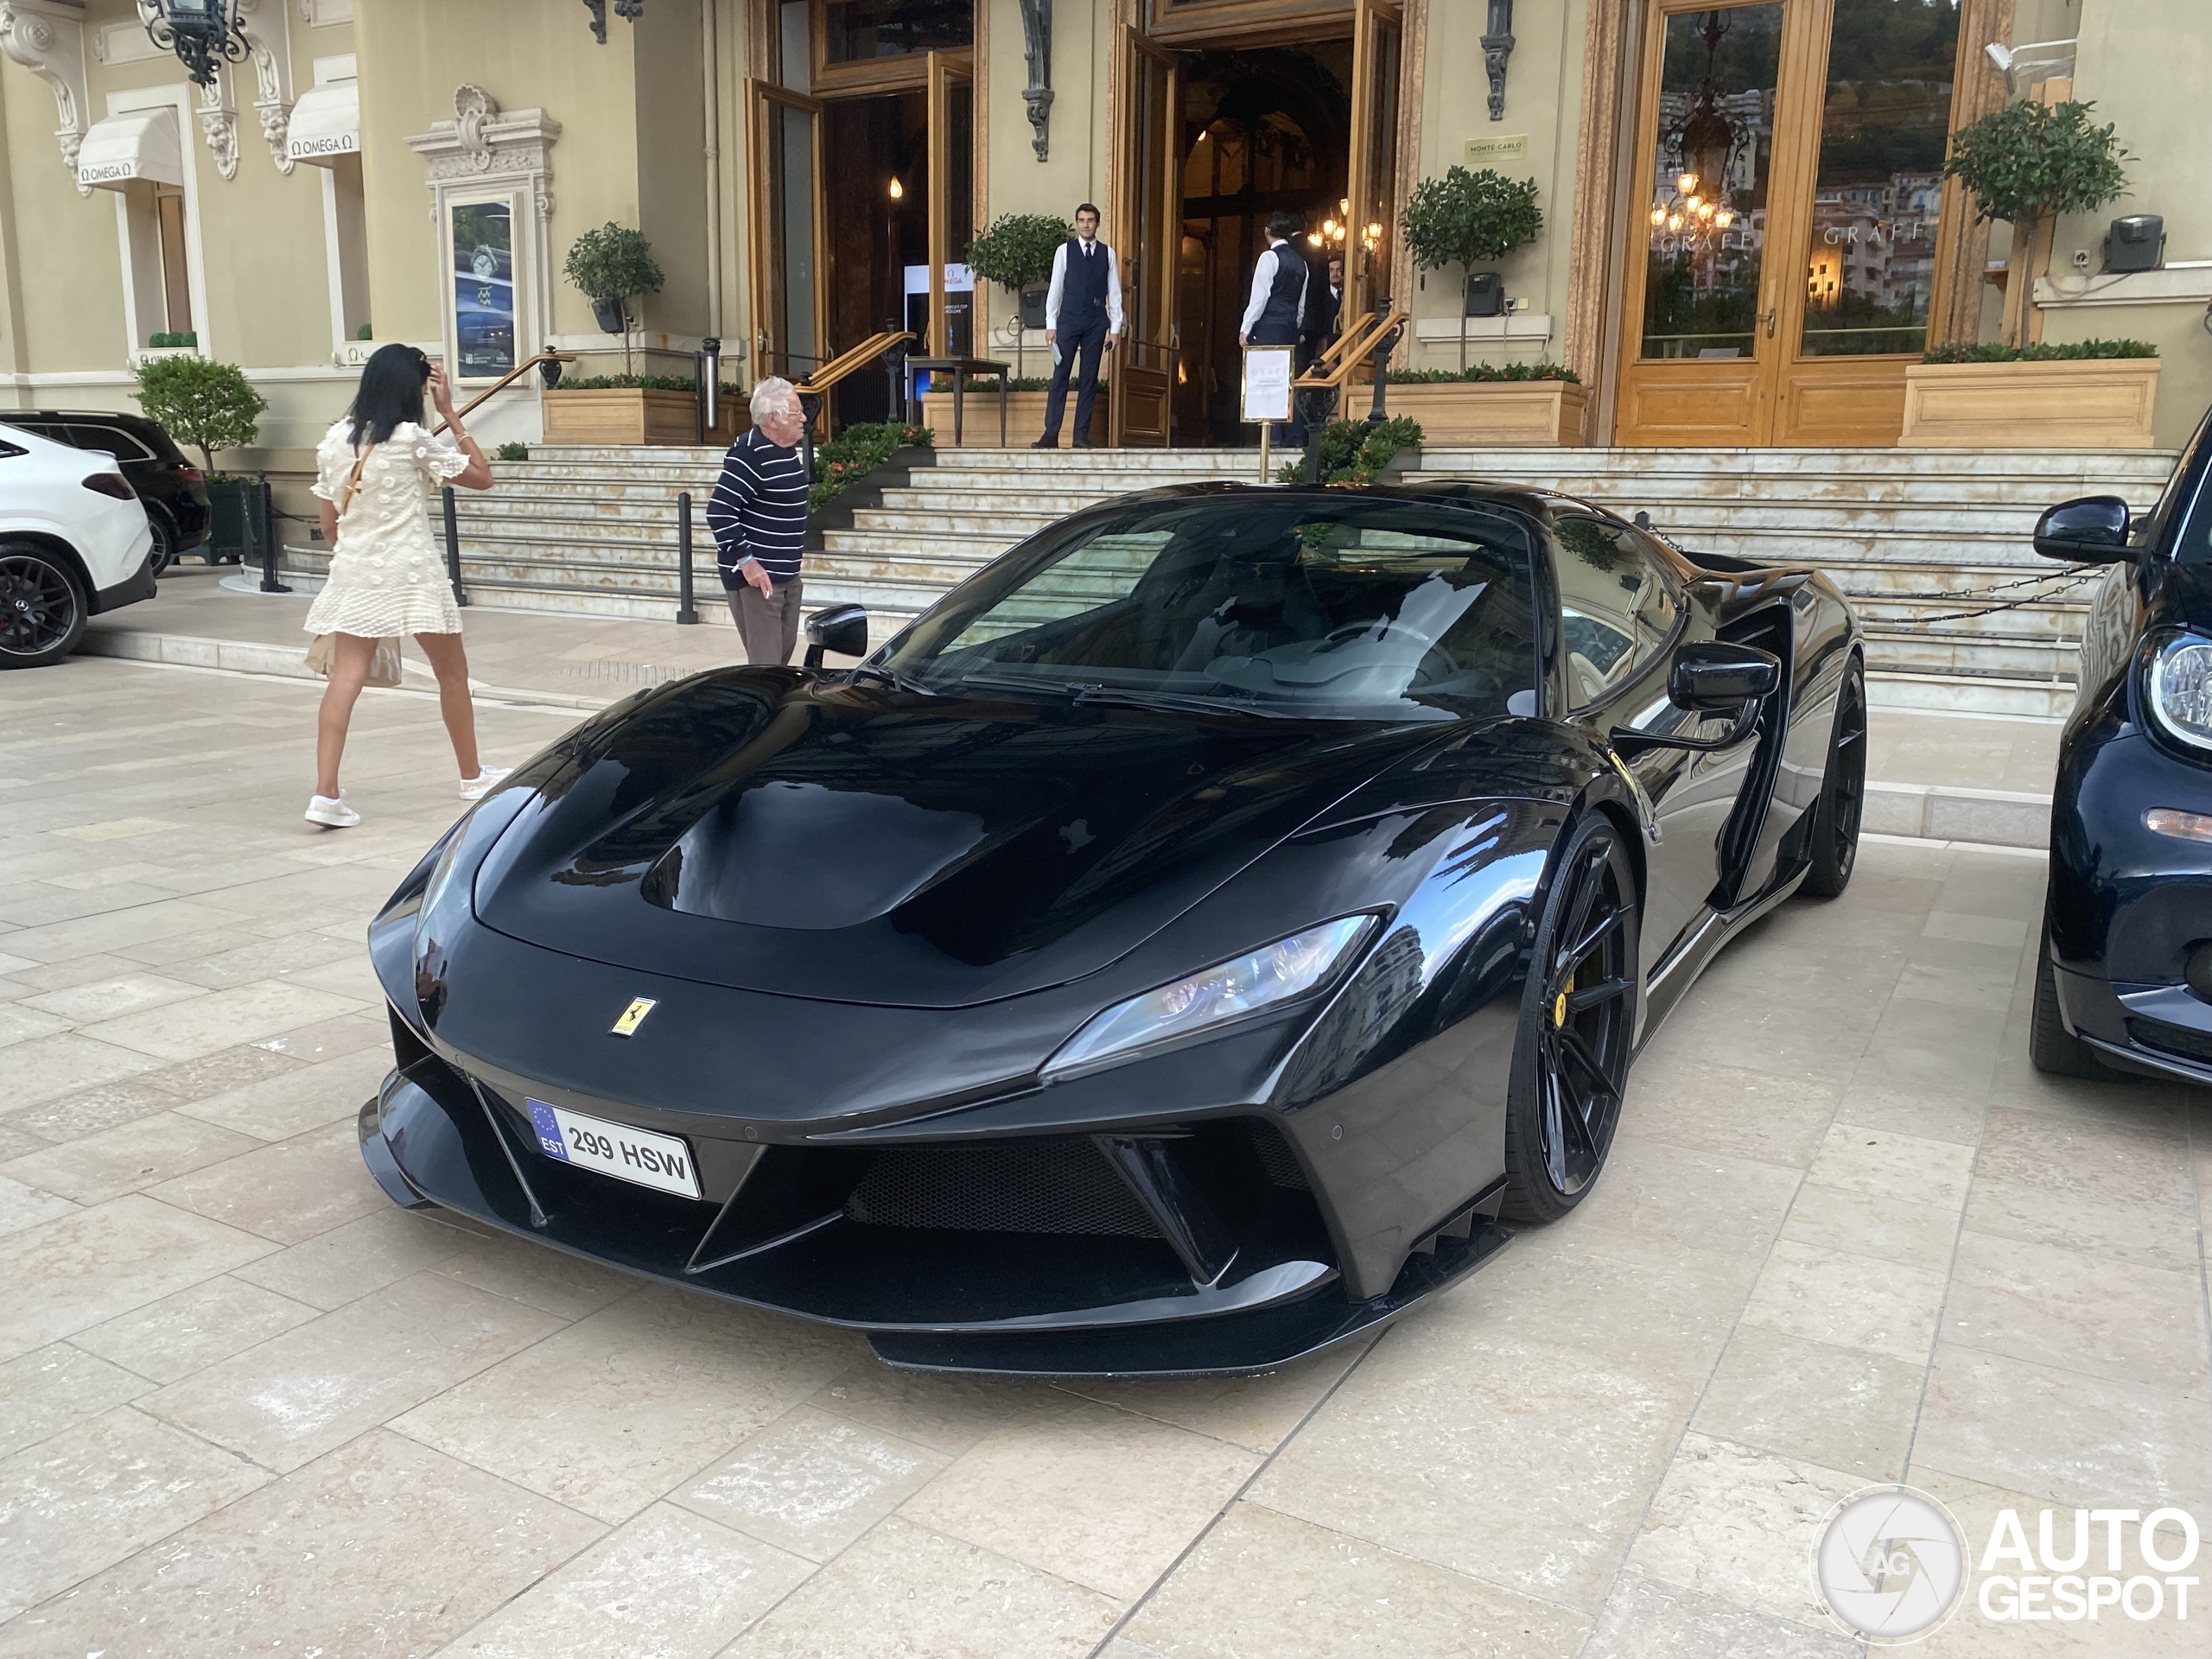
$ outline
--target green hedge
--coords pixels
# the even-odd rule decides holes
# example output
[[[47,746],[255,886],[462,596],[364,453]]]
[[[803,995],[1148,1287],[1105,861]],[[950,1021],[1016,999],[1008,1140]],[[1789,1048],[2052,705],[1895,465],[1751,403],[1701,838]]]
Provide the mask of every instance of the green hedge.
[[[695,378],[684,377],[626,374],[563,378],[554,391],[620,389],[639,389],[695,393],[698,388]],[[735,385],[724,383],[720,389],[724,397],[740,396]]]
[[[1580,385],[1579,375],[1573,370],[1557,363],[1538,362],[1473,365],[1463,370],[1432,369],[1396,369],[1387,372],[1386,383],[1395,385],[1560,381]]]
[[[2061,345],[2037,344],[2018,346],[1998,342],[1978,344],[1955,342],[1929,348],[1923,360],[1929,364],[1961,364],[2026,361],[2094,360],[2157,358],[2158,348],[2149,341],[2122,340],[2093,340]]]
[[[858,483],[903,448],[934,448],[933,430],[920,425],[888,422],[851,425],[829,442],[816,448],[814,476],[810,493],[810,508],[817,512],[847,488]]]
[[[1320,481],[1331,486],[1363,486],[1378,483],[1386,467],[1400,449],[1420,447],[1424,435],[1421,424],[1408,417],[1397,416],[1373,425],[1363,421],[1338,421],[1322,429]],[[1301,459],[1287,462],[1276,473],[1278,481],[1294,483],[1302,480],[1305,462]]]

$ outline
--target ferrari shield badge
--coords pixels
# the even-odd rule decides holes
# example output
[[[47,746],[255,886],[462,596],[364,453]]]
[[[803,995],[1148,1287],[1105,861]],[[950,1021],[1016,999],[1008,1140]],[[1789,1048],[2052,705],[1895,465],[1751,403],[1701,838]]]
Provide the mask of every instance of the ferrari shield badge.
[[[657,1004],[654,999],[640,997],[632,1000],[611,1028],[611,1034],[625,1038],[632,1036]]]

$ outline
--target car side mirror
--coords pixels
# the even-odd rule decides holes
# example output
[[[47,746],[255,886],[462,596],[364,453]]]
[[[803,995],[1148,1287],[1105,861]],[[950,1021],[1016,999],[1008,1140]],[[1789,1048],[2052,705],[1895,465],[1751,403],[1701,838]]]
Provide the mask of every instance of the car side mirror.
[[[1745,705],[1770,696],[1780,684],[1781,665],[1777,656],[1754,647],[1720,642],[1688,644],[1679,650],[1669,682],[1669,699],[1677,707],[1694,713],[1719,715],[1737,714]]]
[[[828,652],[855,658],[866,657],[868,650],[868,613],[864,607],[852,602],[830,606],[806,618],[805,629],[809,642],[803,664],[809,669],[821,669]]]
[[[2034,550],[2044,556],[2071,563],[2112,563],[2128,556],[2129,508],[2122,499],[2112,496],[2092,496],[2069,501],[2048,509],[2039,518],[2033,537]]]

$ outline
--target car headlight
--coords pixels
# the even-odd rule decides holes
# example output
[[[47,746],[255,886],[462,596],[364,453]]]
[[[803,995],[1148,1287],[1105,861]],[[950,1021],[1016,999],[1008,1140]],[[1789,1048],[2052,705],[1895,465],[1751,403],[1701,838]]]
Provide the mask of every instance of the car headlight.
[[[1218,1026],[1234,1022],[1301,997],[1326,982],[1369,935],[1377,918],[1361,913],[1324,924],[1122,1002],[1094,1016],[1048,1060],[1041,1074],[1048,1081],[1066,1077]]]
[[[2185,634],[2171,639],[2157,651],[2148,674],[2149,702],[2154,716],[2169,734],[2195,747],[2212,749],[2212,642]]]

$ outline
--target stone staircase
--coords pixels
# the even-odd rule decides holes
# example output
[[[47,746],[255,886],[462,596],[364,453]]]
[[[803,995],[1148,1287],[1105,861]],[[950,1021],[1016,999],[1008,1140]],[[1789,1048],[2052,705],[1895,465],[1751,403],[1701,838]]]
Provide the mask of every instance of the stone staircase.
[[[2119,493],[2140,511],[2153,502],[2173,462],[2171,453],[1430,448],[1414,462],[1421,476],[1485,478],[1560,491],[1632,516],[1639,510],[1680,545],[1759,561],[1819,565],[1852,595],[1868,629],[1872,698],[1880,706],[2049,716],[2069,708],[2088,585],[2035,555],[2028,541],[2037,514],[2050,503],[2088,493]],[[702,513],[721,461],[714,449],[540,447],[528,461],[500,463],[501,487],[459,499],[465,584],[477,604],[640,618],[673,618],[678,493],[691,492],[702,616],[726,623]],[[806,571],[810,605],[854,600],[869,606],[878,639],[1019,539],[1076,507],[1124,492],[1204,479],[1257,480],[1257,452],[1213,450],[1058,452],[958,449],[854,516],[851,528],[830,530]],[[326,560],[321,550],[287,548],[287,570],[310,587]]]

